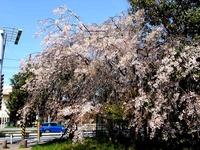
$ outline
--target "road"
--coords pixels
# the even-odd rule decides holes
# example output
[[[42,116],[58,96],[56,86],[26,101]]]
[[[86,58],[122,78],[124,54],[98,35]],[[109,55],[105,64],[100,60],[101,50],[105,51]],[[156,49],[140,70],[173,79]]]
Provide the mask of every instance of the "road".
[[[50,141],[54,139],[60,138],[60,136],[57,136],[52,135],[48,136],[44,136],[40,137],[40,142],[38,143],[44,143],[48,141]],[[33,145],[37,144],[38,139],[36,138],[38,137],[26,137],[26,138],[28,145]],[[14,137],[12,138],[12,142],[13,144],[20,143],[22,141],[21,137]],[[4,143],[2,142],[6,140],[9,145],[10,143],[10,137],[0,137],[0,144]]]
[[[9,144],[7,144],[10,150],[13,149],[19,149],[20,145],[21,145],[22,139],[20,138],[13,138],[13,144],[10,144],[10,139],[6,137],[7,138],[2,138],[1,136],[0,140],[0,144],[2,149],[2,145],[3,141],[7,140],[7,143]],[[30,150],[30,147],[32,147],[38,143],[38,141],[37,143],[38,139],[34,137],[28,137],[30,138],[26,138],[27,142],[27,146]],[[50,136],[44,136],[46,137],[41,137],[40,140],[39,144],[42,144],[55,139],[60,137]]]
[[[13,133],[13,136],[9,136],[11,135],[9,134],[4,135],[4,137],[0,137],[0,146],[2,149],[2,144],[6,139],[8,146],[8,147],[12,148],[13,146],[16,150],[16,148],[20,148],[18,147],[20,146],[22,141],[21,134],[19,134]],[[39,144],[42,144],[52,140],[57,139],[61,137],[61,133],[43,133],[41,137],[40,136]],[[30,147],[31,147],[37,144],[38,142],[37,133],[33,133],[31,134],[27,137],[25,138],[27,141],[27,146]],[[6,128],[6,131],[13,131],[13,129],[11,130],[7,130]],[[14,130],[18,131],[21,129],[16,129]],[[31,130],[33,129],[32,127]]]

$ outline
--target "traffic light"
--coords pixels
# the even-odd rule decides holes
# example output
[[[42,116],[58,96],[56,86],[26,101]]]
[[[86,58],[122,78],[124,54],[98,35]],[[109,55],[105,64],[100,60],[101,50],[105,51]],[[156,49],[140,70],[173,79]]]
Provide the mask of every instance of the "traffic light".
[[[4,74],[1,75],[0,89],[0,108],[1,110],[1,106],[3,97],[3,90],[4,78]]]

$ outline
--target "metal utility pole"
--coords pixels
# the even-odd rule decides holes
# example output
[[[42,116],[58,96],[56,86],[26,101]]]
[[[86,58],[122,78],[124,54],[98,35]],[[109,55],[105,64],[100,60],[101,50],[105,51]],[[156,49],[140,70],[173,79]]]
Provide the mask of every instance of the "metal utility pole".
[[[0,83],[2,83],[2,71],[3,61],[5,49],[6,41],[6,35],[4,31],[5,30],[0,29]],[[0,88],[0,110],[1,108],[2,101],[3,95],[3,90],[2,86],[0,86],[1,90]]]
[[[0,74],[2,74],[2,68],[4,56],[5,49],[6,43],[6,41],[10,42],[14,42],[15,45],[17,45],[21,36],[22,32],[22,29],[9,28],[5,27],[4,28],[0,28]]]
[[[22,29],[18,29],[12,28],[2,27],[4,28],[0,28],[0,83],[3,84],[2,70],[3,66],[4,55],[5,51],[6,44],[7,40],[9,42],[13,42],[17,45],[19,41],[20,37],[22,33]],[[1,106],[3,97],[3,88],[4,87],[0,86],[0,108],[1,110]]]

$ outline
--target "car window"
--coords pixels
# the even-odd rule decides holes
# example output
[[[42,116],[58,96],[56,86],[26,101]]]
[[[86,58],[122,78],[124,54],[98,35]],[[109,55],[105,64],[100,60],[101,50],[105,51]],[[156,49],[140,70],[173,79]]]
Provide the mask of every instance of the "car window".
[[[57,123],[42,123],[42,126],[58,126]]]
[[[55,123],[51,123],[51,126],[57,126],[57,124]]]

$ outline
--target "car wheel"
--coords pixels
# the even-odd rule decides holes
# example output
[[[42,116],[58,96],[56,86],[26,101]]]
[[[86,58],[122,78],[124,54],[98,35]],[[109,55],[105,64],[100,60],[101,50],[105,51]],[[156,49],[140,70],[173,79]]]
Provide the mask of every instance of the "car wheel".
[[[45,130],[45,133],[50,133],[50,130]]]

